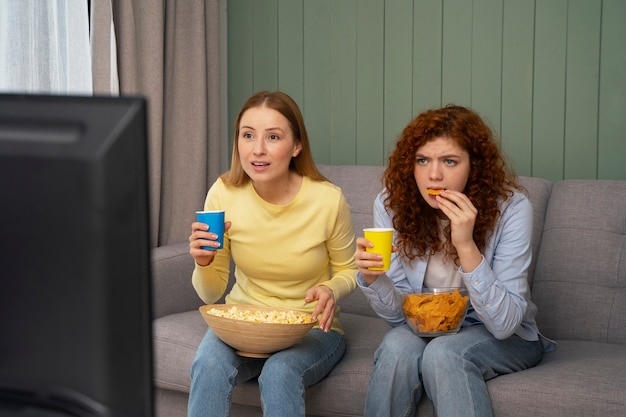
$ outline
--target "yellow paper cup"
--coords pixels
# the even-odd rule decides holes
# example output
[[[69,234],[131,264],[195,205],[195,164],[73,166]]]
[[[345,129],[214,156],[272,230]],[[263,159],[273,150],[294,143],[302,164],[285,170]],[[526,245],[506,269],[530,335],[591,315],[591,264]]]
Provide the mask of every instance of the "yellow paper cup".
[[[392,251],[393,229],[389,228],[364,228],[364,238],[372,243],[375,246],[366,248],[366,251],[379,254],[382,256],[382,260],[384,264],[383,267],[370,267],[369,270],[388,270],[390,265],[390,260]]]

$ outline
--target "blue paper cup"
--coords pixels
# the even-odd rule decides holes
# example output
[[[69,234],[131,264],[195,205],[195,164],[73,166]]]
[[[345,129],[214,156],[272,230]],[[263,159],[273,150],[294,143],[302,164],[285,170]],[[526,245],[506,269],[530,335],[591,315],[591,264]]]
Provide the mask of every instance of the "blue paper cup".
[[[214,211],[196,211],[197,221],[208,225],[209,227],[208,231],[217,235],[218,237],[216,241],[220,243],[218,248],[211,246],[203,246],[202,248],[205,250],[215,250],[223,248],[224,226],[225,220],[224,214],[224,210],[218,210]]]

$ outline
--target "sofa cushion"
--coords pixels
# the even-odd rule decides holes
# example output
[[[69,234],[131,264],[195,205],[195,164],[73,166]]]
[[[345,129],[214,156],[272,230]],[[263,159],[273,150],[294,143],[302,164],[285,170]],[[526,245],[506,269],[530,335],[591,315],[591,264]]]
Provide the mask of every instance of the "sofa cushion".
[[[626,344],[626,338],[626,227],[626,181],[567,180],[554,184],[549,202],[544,230],[533,285],[533,299],[538,307],[538,326],[547,337],[558,339],[571,339]]]
[[[154,320],[153,329],[154,375],[154,380],[157,387],[188,393],[190,385],[190,368],[198,346],[205,334],[208,326],[197,309],[186,312],[168,315]]]
[[[583,341],[559,340],[559,347],[557,351],[546,353],[538,366],[530,369],[498,377],[488,382],[488,386],[493,405],[494,415],[505,415],[509,417],[520,417],[533,416],[537,417],[568,416],[626,416],[626,346]]]

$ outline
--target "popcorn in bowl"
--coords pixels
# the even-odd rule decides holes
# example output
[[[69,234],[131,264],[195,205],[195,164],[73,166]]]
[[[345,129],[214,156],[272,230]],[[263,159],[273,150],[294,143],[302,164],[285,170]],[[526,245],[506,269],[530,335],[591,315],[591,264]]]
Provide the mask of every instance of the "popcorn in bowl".
[[[262,323],[287,324],[300,324],[313,323],[313,320],[310,314],[303,313],[291,310],[252,310],[233,306],[228,309],[219,309],[214,307],[206,310],[207,313],[226,318]]]
[[[218,338],[231,347],[241,356],[262,358],[268,357],[273,353],[291,347],[309,332],[316,322],[309,313],[292,310],[262,306],[246,305],[213,304],[200,307],[200,311],[205,321]]]

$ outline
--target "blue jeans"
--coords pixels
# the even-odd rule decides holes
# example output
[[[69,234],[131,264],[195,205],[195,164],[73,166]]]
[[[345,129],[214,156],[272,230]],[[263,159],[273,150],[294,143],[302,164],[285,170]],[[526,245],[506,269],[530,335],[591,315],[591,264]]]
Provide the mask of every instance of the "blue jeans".
[[[188,417],[215,417],[230,416],[232,392],[236,384],[258,376],[261,399],[264,416],[281,417],[305,416],[305,389],[325,377],[343,357],[346,347],[345,338],[337,332],[324,333],[318,329],[313,329],[299,342],[291,348],[278,352],[266,359],[257,359],[241,357],[230,347],[222,342],[209,328],[198,348],[191,370],[191,384],[188,408]]]
[[[540,361],[542,354],[542,345],[540,341],[527,341],[515,335],[503,340],[498,340],[482,325],[463,327],[459,333],[430,339],[416,336],[406,324],[387,331],[375,355],[375,365],[370,379],[364,415],[368,417],[398,416],[413,416],[423,390],[433,402],[437,417],[460,416],[492,416],[492,407],[485,381],[497,376],[533,367]]]

